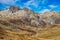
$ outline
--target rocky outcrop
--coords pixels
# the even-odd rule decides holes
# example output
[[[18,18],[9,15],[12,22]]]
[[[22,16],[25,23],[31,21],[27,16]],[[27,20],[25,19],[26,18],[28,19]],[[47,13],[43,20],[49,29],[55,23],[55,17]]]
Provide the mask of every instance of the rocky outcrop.
[[[10,6],[9,9],[12,13],[16,12],[21,9],[19,8],[21,7],[15,6]]]

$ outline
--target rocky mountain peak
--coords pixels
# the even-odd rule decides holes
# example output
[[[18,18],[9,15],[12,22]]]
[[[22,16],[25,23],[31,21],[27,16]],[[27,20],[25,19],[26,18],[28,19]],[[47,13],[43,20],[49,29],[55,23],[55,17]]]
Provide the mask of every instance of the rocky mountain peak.
[[[12,13],[17,12],[19,10],[21,10],[21,8],[17,6],[10,6],[9,9]]]

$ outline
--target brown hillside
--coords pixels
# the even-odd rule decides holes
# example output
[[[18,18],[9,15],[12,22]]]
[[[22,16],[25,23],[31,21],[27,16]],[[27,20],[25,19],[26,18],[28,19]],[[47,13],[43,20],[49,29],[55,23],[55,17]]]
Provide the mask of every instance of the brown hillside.
[[[25,8],[25,9],[20,9],[19,7],[14,7],[14,6],[10,7],[10,9],[4,10],[4,11],[0,11],[0,40],[60,40],[60,13],[57,13],[57,12],[47,12],[42,14],[36,14],[33,11]],[[14,9],[15,11],[13,11]],[[12,8],[12,9],[11,8]]]

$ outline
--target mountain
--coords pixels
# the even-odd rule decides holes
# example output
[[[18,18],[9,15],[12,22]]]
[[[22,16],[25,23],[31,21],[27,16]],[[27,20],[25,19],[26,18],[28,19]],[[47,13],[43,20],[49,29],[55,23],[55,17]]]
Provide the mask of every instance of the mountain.
[[[39,26],[52,25],[56,24],[60,24],[60,20],[59,22],[60,18],[60,13],[59,13],[52,11],[39,14],[40,13],[35,13],[35,12],[26,8],[24,8],[22,9],[16,6],[12,6],[6,10],[0,12],[0,17],[5,18],[13,19],[14,21],[14,19],[18,20],[22,21],[21,23],[25,24],[28,25],[38,27]],[[18,21],[16,24],[20,23],[20,22]],[[15,22],[16,22],[16,21],[15,20]]]
[[[36,13],[33,11],[26,8],[21,9],[20,7],[16,6],[11,6],[7,9],[2,11],[0,11],[0,40],[60,40],[60,13],[52,11],[43,13]]]

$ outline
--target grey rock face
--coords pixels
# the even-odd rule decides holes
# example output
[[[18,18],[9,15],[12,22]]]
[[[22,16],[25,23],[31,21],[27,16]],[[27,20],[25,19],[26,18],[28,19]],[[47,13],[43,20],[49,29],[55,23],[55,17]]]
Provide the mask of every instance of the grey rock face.
[[[56,24],[60,24],[60,18],[58,19],[56,19],[55,22]]]
[[[21,9],[17,6],[10,6],[9,10],[13,13],[18,11],[19,10]]]
[[[37,27],[39,26],[39,22],[35,20],[31,20],[31,25]]]

